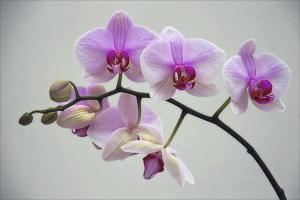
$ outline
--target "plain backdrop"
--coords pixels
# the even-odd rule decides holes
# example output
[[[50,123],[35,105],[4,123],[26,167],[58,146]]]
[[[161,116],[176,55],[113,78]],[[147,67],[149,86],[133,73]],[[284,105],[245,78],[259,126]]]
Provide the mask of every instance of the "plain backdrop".
[[[219,117],[242,136],[255,148],[285,192],[288,199],[299,199],[299,1],[1,1],[1,199],[276,199],[277,195],[260,168],[244,147],[228,134],[214,125],[189,115],[184,120],[170,146],[179,151],[179,155],[195,178],[195,185],[186,183],[184,187],[178,186],[166,170],[150,180],[143,180],[143,155],[134,156],[122,161],[108,162],[102,161],[102,152],[95,149],[89,138],[82,138],[72,135],[71,130],[58,127],[56,123],[46,126],[40,123],[41,114],[35,114],[33,123],[25,127],[18,124],[18,119],[23,113],[38,109],[43,109],[56,105],[49,99],[48,92],[49,88],[54,81],[63,78],[73,81],[76,85],[86,86],[89,84],[80,77],[83,69],[74,54],[73,45],[77,38],[95,27],[105,27],[114,11],[123,10],[129,14],[136,25],[144,25],[159,34],[165,27],[172,26],[182,33],[185,38],[202,38],[215,44],[226,52],[226,59],[237,54],[240,45],[250,38],[256,39],[257,48],[255,56],[267,52],[275,55],[282,60],[291,68],[292,76],[290,88],[282,99],[286,107],[286,111],[278,114],[263,112],[250,103],[247,112],[241,115],[234,114],[229,105]],[[175,99],[206,115],[212,115],[228,97],[221,73],[215,82],[220,88],[220,93],[215,96],[207,98],[196,98],[184,92],[176,91]],[[168,139],[180,115],[180,109],[167,102],[159,102],[144,98],[143,103],[148,105],[161,116],[163,122],[164,140]],[[135,84],[123,76],[123,86],[129,85],[137,91],[149,92],[149,83]],[[115,89],[117,78],[103,85],[109,90]],[[109,97],[110,104],[116,107],[119,95]]]

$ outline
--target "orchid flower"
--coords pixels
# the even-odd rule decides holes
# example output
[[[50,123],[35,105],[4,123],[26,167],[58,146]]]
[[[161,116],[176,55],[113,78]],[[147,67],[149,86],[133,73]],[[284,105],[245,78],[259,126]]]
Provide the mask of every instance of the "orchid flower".
[[[91,124],[87,132],[87,134],[96,145],[104,149],[102,156],[103,160],[110,161],[124,159],[131,154],[123,151],[122,151],[120,147],[130,141],[141,139],[149,141],[160,144],[161,142],[162,126],[161,119],[149,108],[143,105],[141,111],[141,118],[139,124],[135,123],[138,121],[138,111],[137,100],[135,96],[126,93],[122,93],[119,98],[117,108],[111,107],[99,114],[96,118]]]
[[[255,106],[261,110],[269,112],[282,112],[286,109],[281,99],[281,98],[287,90],[290,84],[291,76],[290,68],[282,61],[273,55],[266,53],[262,53],[255,58],[253,55],[256,49],[255,40],[249,38],[240,48],[237,55],[232,57],[225,63],[224,70],[224,77],[227,91],[231,97],[231,106],[234,113],[239,114],[243,113],[247,110],[248,104],[248,94],[250,99]]]
[[[143,52],[141,56],[141,66],[144,77],[151,86],[150,91],[150,97],[156,100],[165,100],[170,98],[175,94],[176,90],[184,90],[190,94],[199,97],[205,97],[214,95],[218,93],[219,89],[217,86],[212,83],[221,71],[225,60],[225,52],[213,44],[205,40],[193,38],[185,40],[181,33],[171,27],[167,27],[162,31],[161,36],[162,39],[154,42],[147,47]]]
[[[163,147],[162,143],[158,144],[153,143],[149,141],[141,140],[137,140],[129,142],[121,147],[123,151],[131,153],[142,153],[149,154],[143,158],[145,170],[143,175],[145,179],[150,179],[154,177],[158,173],[163,171],[165,166],[171,175],[174,180],[181,186],[184,186],[185,180],[194,185],[194,178],[185,165],[177,155],[178,152],[174,150],[169,147],[165,148]]]
[[[72,133],[80,137],[84,137],[87,136],[87,130],[90,124],[95,118],[99,114],[104,110],[108,108],[110,105],[107,98],[102,100],[103,108],[99,111],[100,106],[98,101],[94,100],[80,101],[71,107],[68,108],[61,113],[60,114],[57,120],[57,124],[62,127],[72,129]],[[80,96],[95,96],[100,95],[106,93],[106,90],[103,85],[90,83],[87,88],[81,86],[77,87],[78,92]],[[67,104],[76,99],[75,92],[73,88],[72,91],[71,97],[67,102],[59,103],[57,105],[63,105]]]
[[[140,56],[145,47],[149,45],[152,42],[159,39],[158,35],[146,27],[134,25],[131,19],[125,11],[117,11],[110,19],[106,28],[100,27],[89,31],[79,38],[74,45],[76,56],[85,69],[85,71],[82,76],[86,81],[94,83],[102,83],[107,82],[114,78],[119,73],[123,73],[131,80],[135,82],[146,82],[142,74],[140,64]]]

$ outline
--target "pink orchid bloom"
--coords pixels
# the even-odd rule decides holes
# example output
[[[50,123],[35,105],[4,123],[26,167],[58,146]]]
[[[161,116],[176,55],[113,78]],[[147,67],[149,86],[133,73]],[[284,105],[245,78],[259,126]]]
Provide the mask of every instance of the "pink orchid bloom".
[[[107,161],[121,160],[129,156],[131,154],[126,152],[122,151],[120,147],[130,141],[141,139],[151,141],[155,143],[161,143],[162,126],[161,119],[151,109],[146,106],[142,105],[141,119],[139,124],[136,128],[136,124],[138,117],[138,112],[137,101],[135,96],[124,93],[122,93],[119,98],[118,104],[117,108],[111,107],[99,114],[96,118],[91,124],[87,132],[87,134],[96,145],[104,149],[102,156],[103,159]]]
[[[122,11],[117,11],[110,19],[106,28],[101,27],[93,29],[86,33],[77,40],[74,45],[76,56],[85,69],[85,71],[82,76],[86,81],[94,83],[102,83],[107,82],[114,78],[117,73],[123,73],[131,80],[135,82],[146,82],[142,74],[140,64],[140,56],[145,47],[149,45],[152,42],[159,39],[158,35],[146,27],[133,25],[133,22],[126,12]]]
[[[220,72],[225,61],[225,52],[213,44],[203,39],[190,38],[185,40],[181,33],[171,27],[167,27],[162,31],[161,36],[162,39],[151,43],[143,52],[141,56],[141,66],[144,77],[151,86],[150,93],[151,98],[158,100],[165,100],[170,98],[175,94],[176,90],[184,90],[190,94],[199,97],[205,97],[214,95],[218,93],[219,89],[216,85],[212,84]]]
[[[194,185],[194,178],[185,165],[177,155],[178,152],[174,150],[169,147],[163,149],[163,143],[155,144],[149,141],[141,140],[137,140],[129,142],[121,147],[123,151],[131,153],[142,153],[149,154],[143,159],[145,168],[144,173],[144,178],[149,179],[153,178],[156,174],[163,171],[165,166],[177,184],[183,187],[185,180]]]
[[[87,130],[90,124],[95,118],[99,114],[110,106],[107,98],[102,100],[103,106],[102,111],[95,111],[100,108],[99,102],[95,100],[81,101],[78,102],[72,106],[61,112],[57,120],[58,125],[64,128],[72,128],[72,133],[80,137],[84,137],[87,136]],[[106,93],[106,90],[103,85],[90,83],[87,88],[81,86],[77,87],[78,92],[80,96],[95,96],[100,95]],[[58,103],[58,105],[63,105],[67,104],[76,99],[75,92],[73,88],[72,91],[71,98],[66,102]]]
[[[266,53],[262,53],[255,58],[253,55],[256,49],[255,40],[249,38],[240,48],[237,55],[230,58],[224,65],[224,77],[227,91],[231,97],[231,106],[234,113],[239,114],[243,113],[247,110],[248,104],[248,94],[250,99],[255,106],[261,110],[269,112],[282,112],[286,109],[281,99],[281,98],[289,87],[291,78],[291,72],[289,67],[282,61],[273,55]]]

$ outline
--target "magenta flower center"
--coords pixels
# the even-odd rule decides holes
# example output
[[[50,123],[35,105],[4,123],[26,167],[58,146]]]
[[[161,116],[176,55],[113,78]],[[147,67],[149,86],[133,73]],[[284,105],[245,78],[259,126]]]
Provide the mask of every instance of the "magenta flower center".
[[[156,173],[160,173],[160,172],[164,171],[164,164],[162,158],[161,152],[160,151],[155,153],[149,154],[143,158],[144,164],[145,170],[144,168],[144,173],[143,175],[145,179],[149,179],[153,178],[156,174]]]
[[[173,77],[174,87],[175,87],[180,90],[184,90],[187,88],[192,90],[195,84],[194,78],[196,77],[196,73],[195,69],[192,66],[188,65],[179,65],[181,66],[176,66],[173,72]]]
[[[249,93],[251,98],[255,101],[260,104],[266,104],[271,103],[274,99],[274,95],[270,93],[272,93],[272,85],[270,81],[269,80],[254,78],[250,80],[249,87]]]
[[[107,53],[107,62],[108,64],[107,69],[112,73],[122,73],[128,70],[129,68],[129,56],[127,52],[128,51],[122,50],[120,51],[112,50]]]

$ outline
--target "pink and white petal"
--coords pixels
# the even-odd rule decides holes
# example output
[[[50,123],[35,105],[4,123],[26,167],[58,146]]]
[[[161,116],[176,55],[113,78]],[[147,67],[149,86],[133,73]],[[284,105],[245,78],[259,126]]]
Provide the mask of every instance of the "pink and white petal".
[[[72,90],[70,99],[66,102],[61,102],[55,103],[58,105],[65,105],[71,102],[76,99],[76,95],[73,87],[72,86]],[[77,86],[77,89],[80,96],[86,96],[86,89],[88,88],[81,86]],[[86,101],[80,101],[75,104],[73,105],[87,105]]]
[[[127,13],[125,11],[121,10],[114,13],[112,17],[111,17],[107,26],[107,30],[108,29],[113,33],[115,49],[118,50],[123,50],[125,46],[127,34],[130,27],[133,26],[133,23],[131,19]]]
[[[160,39],[160,37],[154,32],[147,28],[143,26],[136,26],[136,25],[130,27],[127,34],[125,49],[128,52],[130,60],[136,68],[141,69],[140,64],[140,57],[143,50],[151,43],[155,41]]]
[[[171,49],[169,42],[165,40],[159,40],[150,44],[142,53],[140,62],[142,71],[143,74],[148,83],[153,86],[154,85],[159,82],[163,80],[171,73],[172,73],[175,66],[172,56]]]
[[[125,72],[124,73],[128,79],[132,80],[131,81],[139,83],[146,82],[146,80],[143,75],[141,70],[133,65],[131,61],[129,64],[129,69]]]
[[[224,66],[223,75],[225,81],[225,85],[228,92],[234,102],[238,102],[246,89],[250,80],[250,77],[249,77],[242,61],[242,58],[238,55],[232,57],[227,60]]]
[[[245,89],[240,99],[236,102],[231,99],[231,105],[232,111],[236,114],[240,114],[244,113],[247,109],[248,105],[248,98],[249,100],[247,89]]]
[[[138,112],[137,101],[136,96],[124,93],[122,93],[119,98],[118,103],[117,110],[118,108],[118,114],[119,120],[123,122],[123,123],[126,127],[131,128],[136,124],[138,116]]]
[[[163,146],[162,145],[158,145],[148,141],[140,140],[136,140],[127,143],[122,146],[121,145],[121,149],[125,152],[134,153],[139,153],[148,154],[157,152],[162,150]]]
[[[141,140],[145,140],[151,142],[155,144],[158,144],[163,145],[164,142],[163,141],[162,133],[157,131],[156,129],[148,125],[144,125],[140,124],[136,129],[135,131],[139,136]]]
[[[100,84],[98,84],[90,83],[87,88],[86,96],[98,96],[102,94],[106,93],[106,90],[104,86]],[[87,102],[87,106],[89,107],[91,111],[96,110],[100,108],[99,102],[96,100],[88,100]],[[103,101],[103,109],[105,105],[105,108],[109,107],[109,103],[106,97]]]
[[[113,79],[116,75],[117,74],[111,73],[106,69],[102,72],[103,73],[98,75],[96,74],[91,73],[87,71],[85,71],[83,72],[82,77],[83,79],[90,83],[104,83],[109,81]]]
[[[165,166],[171,175],[174,180],[175,180],[178,185],[183,186],[184,186],[185,180],[185,176],[178,161],[174,155],[167,153],[165,149],[162,149],[162,156]]]
[[[162,125],[162,121],[161,119],[156,112],[151,109],[147,106],[146,105],[142,105],[142,111],[141,116],[140,125],[146,125],[150,126],[158,131],[159,133],[163,134]]]
[[[275,100],[280,99],[285,93],[288,89],[290,84],[291,78],[291,71],[288,65],[279,59],[275,56],[271,54],[263,53],[265,54],[260,54],[256,59],[256,77],[260,79],[265,79],[269,80],[272,84],[273,88],[272,89],[272,94],[274,94],[274,98]]]
[[[130,153],[122,151],[121,146],[131,141],[139,139],[138,138],[138,137],[134,132],[130,132],[130,131],[127,127],[123,127],[118,129],[112,134],[107,143],[103,152],[102,157],[105,161],[110,161],[119,160],[124,158],[128,156]]]
[[[114,49],[114,40],[113,35],[111,31],[105,28],[96,28],[86,33],[77,40],[74,45],[75,53],[79,61],[83,66],[85,70],[93,74],[99,75],[100,74],[105,70],[106,70],[107,62],[106,60],[107,52]]]
[[[244,65],[249,77],[254,77],[256,73],[255,70],[255,58],[253,55],[256,49],[256,44],[254,39],[250,39],[244,43],[240,48],[238,52],[238,55],[240,55],[244,64]]]
[[[170,147],[167,147],[166,149],[167,153],[171,154],[176,157],[176,156],[178,152],[178,151],[175,150]]]
[[[118,119],[117,108],[113,107],[110,107],[99,114],[91,124],[87,132],[87,134],[92,141],[96,144],[102,148],[104,148],[108,140],[114,131],[120,128],[124,127],[123,123]]]
[[[186,40],[183,45],[183,63],[193,66],[196,72],[195,80],[199,81],[206,84],[212,83],[217,77],[222,70],[223,65],[225,61],[225,52],[221,49],[212,43],[202,39],[192,38]]]
[[[282,101],[279,99],[272,101],[272,103],[264,104],[260,104],[251,99],[252,103],[259,109],[267,112],[273,112],[277,113],[284,112],[286,109]]]
[[[185,165],[182,161],[177,155],[176,157],[178,162],[181,167],[181,169],[182,169],[185,176],[185,180],[189,182],[190,184],[194,184],[195,182],[193,176]]]
[[[161,101],[162,100],[166,100],[170,98],[175,94],[176,90],[176,89],[173,85],[173,79],[172,74],[168,74],[170,75],[165,78],[165,79],[159,82],[152,86],[151,85],[150,92],[150,97],[155,100]]]
[[[181,64],[183,60],[183,52],[182,54],[183,48],[183,44],[185,40],[181,33],[172,27],[167,27],[162,31],[161,36],[161,38],[166,40],[170,43],[172,54],[173,59],[174,63],[179,64]]]
[[[186,92],[194,96],[199,97],[207,97],[215,95],[219,92],[219,87],[214,84],[204,84],[200,82],[196,81],[195,80],[195,84],[193,89],[186,89]]]
[[[65,128],[78,129],[83,128],[89,125],[95,118],[95,114],[89,112],[90,110],[88,106],[82,105],[77,105],[68,108],[61,113],[58,117],[57,122],[58,125]]]

